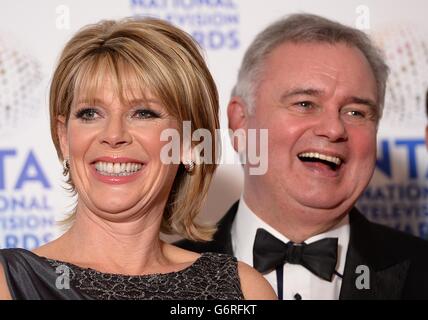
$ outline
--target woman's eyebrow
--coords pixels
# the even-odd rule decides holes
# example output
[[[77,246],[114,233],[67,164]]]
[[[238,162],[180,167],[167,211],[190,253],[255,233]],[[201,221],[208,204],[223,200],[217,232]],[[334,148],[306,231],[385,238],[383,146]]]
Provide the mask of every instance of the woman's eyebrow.
[[[136,98],[138,99],[126,100],[126,105],[133,106],[137,106],[143,104],[154,104],[161,105],[161,104],[160,100],[149,98],[151,99],[141,98]],[[106,102],[101,98],[96,98],[98,97],[92,98],[88,98],[84,97],[78,99],[77,104],[86,104],[84,103],[93,104],[105,104]]]
[[[128,104],[133,106],[141,104],[160,104],[160,101],[155,99],[137,98],[138,99],[133,99],[128,101]]]
[[[102,104],[105,102],[102,99],[98,98],[94,98],[90,99],[90,98],[83,97],[78,99],[77,104],[82,104],[86,103],[95,104]]]

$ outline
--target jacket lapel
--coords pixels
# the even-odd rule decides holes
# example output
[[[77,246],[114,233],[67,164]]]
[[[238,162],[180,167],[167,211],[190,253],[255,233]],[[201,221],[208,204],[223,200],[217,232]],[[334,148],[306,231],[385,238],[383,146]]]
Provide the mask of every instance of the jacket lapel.
[[[225,253],[231,255],[233,255],[232,241],[231,236],[231,231],[232,225],[236,215],[239,203],[239,201],[236,201],[224,216],[219,222],[217,226],[218,226],[217,232],[213,235],[213,240],[210,244],[210,248],[215,252]]]
[[[354,299],[364,300],[379,299],[401,299],[404,285],[410,265],[410,261],[403,255],[397,254],[397,250],[391,247],[389,241],[391,239],[382,228],[375,224],[368,221],[357,209],[353,208],[350,213],[350,237],[340,295],[339,299],[343,300]],[[192,246],[181,245],[181,247],[198,252],[218,252],[233,255],[232,241],[231,236],[231,229],[238,209],[239,201],[236,201],[233,205],[219,222],[217,231],[214,235],[212,241],[203,243],[184,242]],[[365,275],[365,270],[358,272],[358,266],[367,266],[369,275],[368,288],[365,287],[358,289],[357,283],[361,283],[361,277]]]
[[[376,225],[368,221],[355,207],[350,213],[350,238],[340,296],[340,300],[355,299],[400,299],[408,270],[410,265],[410,261],[405,259],[398,259],[393,255],[389,255],[387,251],[379,244],[387,242],[382,233],[382,229],[376,227]],[[364,277],[368,277],[369,281],[364,282]]]
[[[354,207],[350,213],[350,238],[344,272],[340,295],[339,299],[344,300],[352,299],[365,300],[392,299],[400,299],[405,282],[406,276],[410,265],[410,261],[406,259],[401,259],[394,255],[389,254],[387,250],[388,242],[384,248],[381,244],[387,242],[381,229],[369,221]],[[213,251],[233,255],[233,251],[231,237],[231,228],[237,212],[239,201],[237,201],[228,211],[218,224],[218,229],[214,236],[209,249]],[[364,286],[359,289],[357,283],[365,284],[362,277],[364,276],[366,270],[368,270],[368,281],[369,287]],[[358,270],[358,266],[367,267],[367,269]]]

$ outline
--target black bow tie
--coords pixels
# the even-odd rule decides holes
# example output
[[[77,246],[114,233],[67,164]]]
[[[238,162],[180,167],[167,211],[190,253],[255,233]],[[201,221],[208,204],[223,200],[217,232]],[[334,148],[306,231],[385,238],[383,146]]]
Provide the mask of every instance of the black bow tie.
[[[334,273],[337,259],[337,252],[338,238],[327,238],[308,244],[296,244],[292,242],[285,243],[278,239],[262,228],[258,228],[253,248],[253,265],[259,272],[264,273],[273,270],[287,262],[291,264],[299,264],[324,280],[331,281]]]

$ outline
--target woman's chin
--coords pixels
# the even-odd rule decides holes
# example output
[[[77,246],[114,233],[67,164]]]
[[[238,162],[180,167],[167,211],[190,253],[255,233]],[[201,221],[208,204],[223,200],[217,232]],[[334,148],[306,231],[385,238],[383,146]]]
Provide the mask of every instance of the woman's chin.
[[[125,217],[133,215],[133,212],[137,212],[136,205],[137,207],[137,202],[126,202],[122,200],[116,201],[111,198],[107,200],[102,202],[93,202],[94,212],[98,212],[103,218],[107,218],[108,220],[115,219],[121,219]]]

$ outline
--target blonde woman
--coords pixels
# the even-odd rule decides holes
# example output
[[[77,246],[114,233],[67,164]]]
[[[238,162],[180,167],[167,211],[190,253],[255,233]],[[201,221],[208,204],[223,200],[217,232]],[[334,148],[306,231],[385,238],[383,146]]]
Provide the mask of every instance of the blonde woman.
[[[192,130],[207,129],[215,141],[215,131],[218,127],[218,99],[216,87],[196,44],[186,33],[165,22],[154,19],[128,19],[119,21],[105,21],[83,28],[65,46],[54,74],[50,92],[50,109],[52,138],[71,188],[77,195],[77,203],[71,220],[71,228],[57,239],[31,252],[23,249],[0,249],[0,298],[9,299],[274,299],[276,294],[260,274],[228,255],[207,253],[201,255],[175,247],[160,240],[160,232],[176,233],[193,240],[209,240],[214,229],[197,225],[194,220],[201,207],[216,167],[214,163],[196,163],[192,152],[188,158],[182,151],[178,163],[167,163],[161,158],[162,149],[168,142],[161,139],[162,132],[173,129],[181,134],[184,121],[190,121]]]

